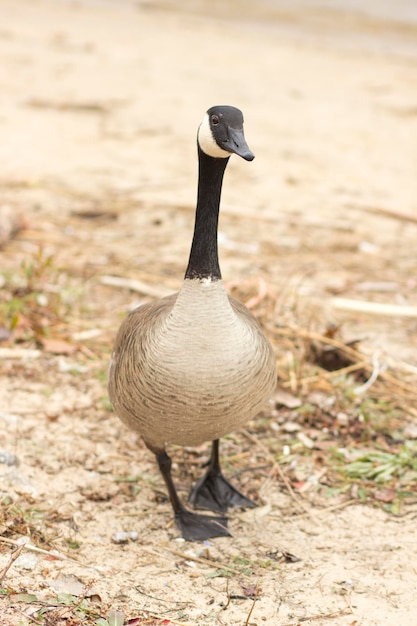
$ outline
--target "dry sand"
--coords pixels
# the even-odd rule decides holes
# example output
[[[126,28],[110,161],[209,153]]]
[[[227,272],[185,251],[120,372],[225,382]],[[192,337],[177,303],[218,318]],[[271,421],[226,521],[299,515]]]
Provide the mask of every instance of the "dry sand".
[[[2,491],[32,500],[34,507],[51,512],[45,534],[57,535],[55,546],[70,557],[56,561],[36,553],[34,561],[15,563],[6,576],[7,585],[47,598],[51,587],[79,593],[64,577],[77,577],[82,586],[89,583],[105,603],[133,617],[143,610],[195,626],[217,625],[414,626],[417,622],[416,511],[398,519],[364,505],[318,512],[312,505],[303,516],[291,497],[279,492],[274,481],[256,483],[262,508],[231,516],[232,539],[214,539],[210,546],[184,545],[170,522],[170,507],[161,498],[162,484],[151,456],[103,405],[104,375],[114,332],[127,308],[144,296],[100,284],[104,275],[144,280],[160,293],[177,288],[185,266],[191,234],[196,181],[195,133],[207,106],[227,102],[244,110],[247,140],[257,158],[251,165],[232,158],[226,178],[221,223],[221,260],[224,279],[238,283],[262,278],[279,294],[282,320],[296,307],[302,321],[319,304],[324,306],[323,320],[343,321],[347,337],[366,337],[368,348],[400,364],[416,367],[417,318],[375,316],[332,309],[333,296],[398,305],[417,306],[416,222],[417,208],[417,75],[413,28],[354,15],[241,4],[238,20],[233,3],[94,3],[0,0],[0,149],[2,201],[22,214],[28,228],[1,250],[1,273],[14,272],[43,246],[83,304],[71,313],[72,332],[101,332],[99,349],[57,356],[46,352],[10,359],[3,351],[0,374],[1,408],[0,447],[21,459],[19,468],[2,467]],[[31,623],[5,598],[1,626]],[[139,539],[126,545],[111,544],[113,532],[138,531]],[[252,600],[243,598],[246,585],[259,586],[258,598],[248,621]],[[302,559],[292,564],[273,557],[287,551]],[[192,478],[181,463],[180,484],[186,491]],[[262,461],[263,450],[246,445],[251,460]],[[406,213],[411,219],[397,219],[381,214],[381,210]],[[227,442],[223,452],[232,454],[243,437]],[[375,283],[393,283],[393,291],[375,291]],[[114,477],[137,477],[133,488]],[[224,567],[240,567],[230,579],[225,578]],[[85,218],[88,211],[102,215],[93,221]],[[251,490],[250,477],[242,477],[245,488]],[[81,545],[71,553],[70,541]]]

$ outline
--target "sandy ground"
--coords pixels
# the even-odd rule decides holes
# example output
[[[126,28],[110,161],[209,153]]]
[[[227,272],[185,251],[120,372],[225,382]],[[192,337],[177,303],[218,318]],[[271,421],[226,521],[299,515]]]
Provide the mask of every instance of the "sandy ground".
[[[1,276],[18,275],[23,262],[34,258],[40,246],[50,256],[69,308],[65,350],[1,352],[1,449],[18,456],[19,467],[2,465],[1,491],[31,504],[36,527],[36,510],[48,511],[47,521],[39,522],[39,532],[64,558],[26,551],[6,575],[7,586],[47,599],[54,588],[78,595],[89,585],[89,594],[131,618],[143,610],[175,623],[259,625],[414,626],[417,620],[416,507],[399,519],[367,506],[317,507],[307,499],[302,510],[270,474],[241,474],[241,485],[262,504],[257,510],[231,515],[232,540],[214,539],[209,545],[183,544],[172,526],[162,484],[150,455],[106,407],[105,374],[115,329],[131,305],[178,287],[186,262],[192,230],[196,179],[195,133],[205,109],[216,103],[234,104],[244,110],[247,141],[257,156],[253,164],[231,159],[225,182],[220,234],[222,273],[231,286],[265,282],[276,296],[276,323],[309,320],[313,310],[323,328],[329,320],[342,322],[346,338],[365,338],[368,351],[382,356],[407,376],[416,372],[417,317],[367,315],[345,310],[339,297],[401,306],[417,306],[416,222],[417,208],[417,75],[413,28],[351,15],[242,6],[238,20],[232,3],[143,3],[95,3],[1,0],[0,47],[0,201],[21,215],[27,228],[1,250]],[[227,439],[223,451],[233,469],[270,462],[266,450],[242,433]],[[176,450],[177,472],[184,493],[199,472],[206,447],[196,457]],[[0,625],[30,624],[30,605],[3,598]],[[105,276],[140,279],[149,287],[145,294],[102,284]],[[139,533],[129,544],[112,544],[112,534],[120,531]],[[9,557],[8,548],[1,556],[2,567]],[[301,560],[284,559],[289,552]]]

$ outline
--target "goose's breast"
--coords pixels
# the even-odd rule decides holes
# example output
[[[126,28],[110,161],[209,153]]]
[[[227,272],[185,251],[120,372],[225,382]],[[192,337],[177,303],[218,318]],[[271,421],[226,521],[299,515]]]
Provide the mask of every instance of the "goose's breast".
[[[129,355],[131,363],[135,362],[135,374],[130,377],[129,389],[124,390],[124,409],[118,410],[119,416],[139,431],[147,442],[156,446],[169,442],[181,445],[195,445],[207,440],[216,439],[241,426],[264,406],[272,392],[275,384],[275,361],[270,344],[266,340],[254,318],[236,313],[224,291],[205,291],[185,300],[181,291],[174,306],[162,323],[155,326],[146,336],[146,341],[135,341],[133,354]]]

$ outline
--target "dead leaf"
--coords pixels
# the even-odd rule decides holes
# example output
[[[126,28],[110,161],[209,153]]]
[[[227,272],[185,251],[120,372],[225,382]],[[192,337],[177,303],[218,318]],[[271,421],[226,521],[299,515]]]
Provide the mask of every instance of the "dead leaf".
[[[40,342],[45,351],[55,354],[73,354],[78,350],[77,346],[66,341],[57,339],[41,337]]]
[[[77,597],[82,595],[84,590],[84,584],[74,576],[68,575],[63,575],[51,580],[47,581],[50,587],[57,592],[63,592]]]
[[[386,489],[381,489],[375,490],[374,495],[375,499],[382,502],[392,502],[395,498],[395,492],[394,490],[389,488],[384,488]]]
[[[283,406],[290,409],[294,409],[298,408],[302,405],[302,401],[298,398],[292,394],[281,388],[277,388],[274,398],[275,406]]]
[[[38,598],[33,594],[25,593],[18,593],[16,594],[10,594],[10,599],[15,601],[18,602],[27,603],[31,603],[38,602]]]
[[[267,553],[267,556],[272,559],[278,561],[283,561],[289,563],[295,563],[300,561],[303,560],[290,552],[277,550],[276,551]]]
[[[256,597],[258,593],[257,586],[254,584],[250,584],[240,583],[240,585],[243,591],[245,596],[249,598],[254,598]]]
[[[9,329],[3,326],[0,326],[0,341],[5,341],[9,339],[10,339],[12,333],[11,332]]]

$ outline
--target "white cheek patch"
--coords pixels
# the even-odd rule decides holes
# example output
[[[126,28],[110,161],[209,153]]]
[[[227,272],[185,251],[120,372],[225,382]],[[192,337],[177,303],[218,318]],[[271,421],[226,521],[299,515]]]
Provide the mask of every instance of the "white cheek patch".
[[[225,158],[230,157],[231,153],[227,151],[222,149],[216,142],[214,138],[210,127],[209,116],[210,115],[206,114],[199,128],[198,133],[198,141],[199,145],[203,152],[209,156],[216,158]]]

